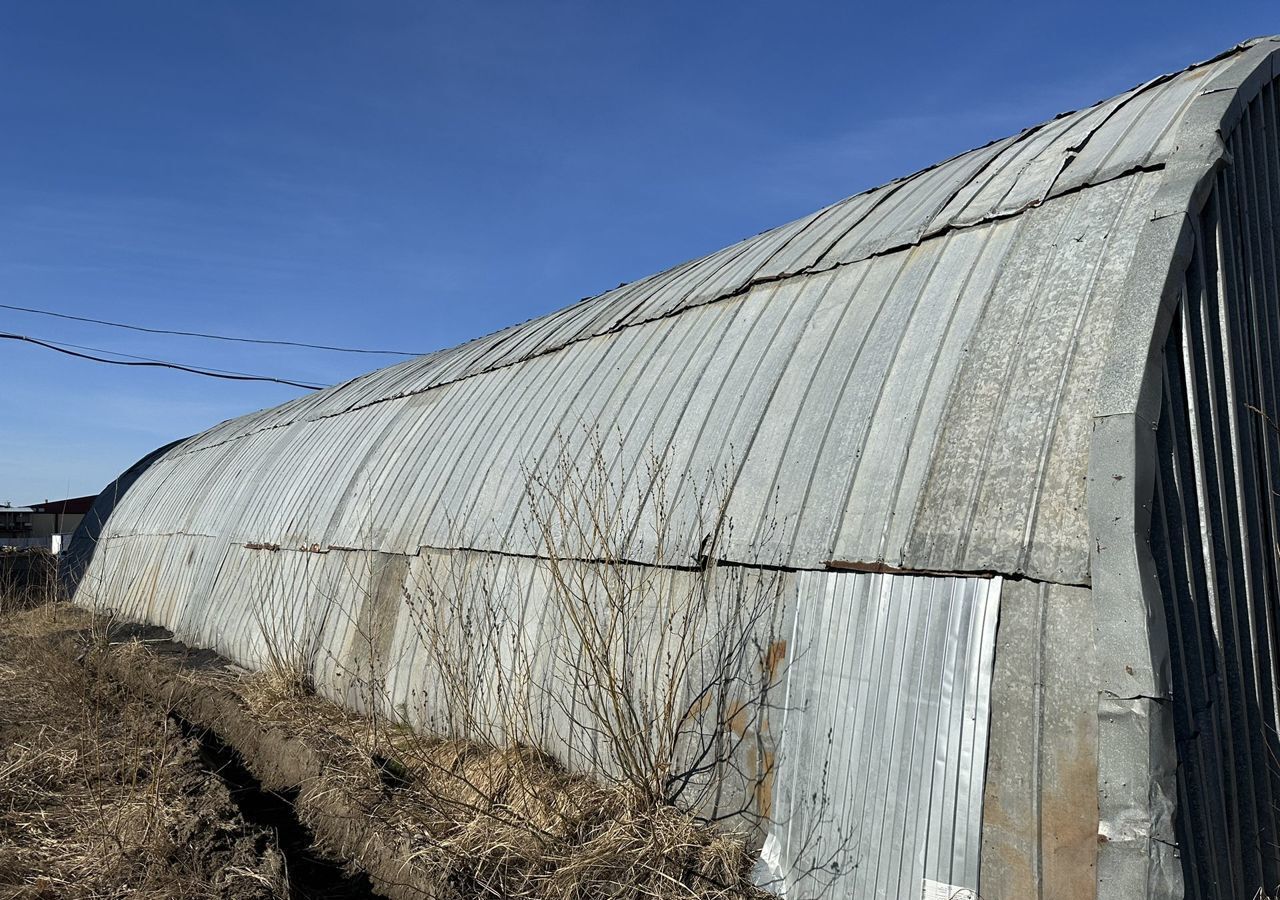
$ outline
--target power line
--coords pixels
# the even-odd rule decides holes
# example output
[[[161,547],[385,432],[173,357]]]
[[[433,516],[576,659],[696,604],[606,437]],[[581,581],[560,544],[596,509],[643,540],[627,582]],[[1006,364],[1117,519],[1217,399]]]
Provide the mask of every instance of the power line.
[[[253,344],[294,347],[346,353],[402,356],[407,357],[416,357],[424,354],[414,352],[367,349],[334,346],[282,340],[258,339],[198,332],[154,328],[73,315],[46,310],[0,303],[0,308],[27,313],[153,334],[170,335]]]
[[[321,390],[324,386],[306,383],[270,376],[195,367],[173,362],[129,355],[101,349],[82,347],[78,349],[68,349],[79,345],[65,345],[19,334],[0,332],[1,339],[28,343],[81,359],[107,364],[132,367],[166,368],[207,377],[239,381],[269,382],[309,390]],[[88,350],[94,354],[103,353],[129,357],[129,360],[111,359],[79,351]]]
[[[122,352],[61,341],[56,341],[45,339],[39,339],[44,343],[53,345],[58,348],[70,348],[122,358],[157,363],[168,363],[169,361],[151,357],[135,355]],[[227,370],[211,367],[198,367],[203,371],[211,373],[241,376],[259,377],[252,374],[234,370]]]

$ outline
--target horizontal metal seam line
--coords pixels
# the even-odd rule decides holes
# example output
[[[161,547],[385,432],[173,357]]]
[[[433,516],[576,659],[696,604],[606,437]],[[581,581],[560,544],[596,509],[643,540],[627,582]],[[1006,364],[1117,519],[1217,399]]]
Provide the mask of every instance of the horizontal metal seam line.
[[[604,564],[688,572],[704,571],[711,565],[727,568],[744,568],[797,574],[806,572],[883,574],[939,578],[954,578],[961,577],[991,579],[997,577],[1010,581],[1088,588],[1089,583],[1051,579],[990,569],[949,570],[904,568],[887,566],[882,563],[829,560],[818,566],[798,566],[717,558],[684,564],[651,562],[627,558],[608,559],[566,555],[557,558],[562,562]],[[289,547],[263,541],[234,541],[230,544],[254,551],[322,554],[334,551],[343,552],[375,553],[411,558],[420,557],[423,551],[441,553],[472,553],[514,559],[545,562],[551,559],[538,554],[464,546],[452,547],[420,546],[416,553],[339,545]],[[112,536],[122,540],[150,537],[188,536],[217,539],[209,535],[192,535],[179,532],[153,535],[139,533]]]

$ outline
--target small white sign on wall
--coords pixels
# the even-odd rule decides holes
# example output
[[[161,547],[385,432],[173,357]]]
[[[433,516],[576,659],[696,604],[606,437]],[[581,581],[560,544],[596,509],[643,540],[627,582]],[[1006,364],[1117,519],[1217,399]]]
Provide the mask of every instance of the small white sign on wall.
[[[935,881],[926,877],[923,881],[921,900],[978,900],[977,892],[971,889]]]

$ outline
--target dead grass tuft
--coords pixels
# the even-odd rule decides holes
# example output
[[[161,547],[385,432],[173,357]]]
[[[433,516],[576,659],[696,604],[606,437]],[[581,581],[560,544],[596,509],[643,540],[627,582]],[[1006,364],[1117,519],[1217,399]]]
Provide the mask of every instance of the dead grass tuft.
[[[250,828],[239,817],[224,786],[201,766],[195,745],[176,731],[165,711],[131,700],[118,687],[97,679],[74,660],[89,651],[71,642],[71,623],[80,618],[68,608],[38,607],[0,619],[0,898],[219,898],[264,898],[276,896],[284,874],[268,833]],[[62,635],[56,647],[32,637]]]
[[[605,784],[568,772],[550,756],[532,747],[489,748],[466,740],[424,737],[404,728],[381,723],[374,734],[370,720],[352,714],[316,696],[292,702],[268,676],[248,675],[235,689],[264,728],[277,727],[325,753],[327,764],[310,789],[313,795],[352,797],[352,806],[367,811],[385,833],[409,837],[407,855],[428,878],[427,891],[439,897],[498,897],[537,900],[723,900],[768,897],[749,880],[753,861],[742,835],[723,833],[672,805],[654,799],[651,793],[629,783]]]
[[[59,588],[56,559],[54,555],[43,549],[26,549],[0,548],[0,616],[49,605],[58,599]]]

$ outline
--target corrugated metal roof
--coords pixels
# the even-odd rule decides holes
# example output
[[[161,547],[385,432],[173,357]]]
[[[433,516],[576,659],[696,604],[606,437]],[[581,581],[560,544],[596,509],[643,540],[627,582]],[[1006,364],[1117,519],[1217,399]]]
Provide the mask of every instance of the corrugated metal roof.
[[[420,547],[464,546],[531,553],[523,477],[568,443],[581,453],[583,423],[620,433],[615,470],[632,472],[648,448],[670,448],[674,471],[695,479],[723,471],[734,487],[729,511],[736,525],[725,558],[813,569],[835,559],[945,570],[996,570],[1073,583],[1088,582],[1084,493],[1089,408],[1118,291],[1171,146],[1171,129],[1191,98],[1230,58],[1187,70],[855,197],[706,257],[513,328],[216,427],[176,448],[150,470],[114,513],[107,535],[190,533],[253,541],[414,552]],[[665,517],[686,527],[667,536],[692,551],[700,541],[690,485],[682,482]]]
[[[693,553],[704,535],[696,529],[698,496],[687,481],[723,471],[732,483],[727,559],[819,569],[829,559],[884,562],[925,569],[1003,571],[1079,583],[1088,578],[1084,493],[1089,409],[1118,286],[1127,271],[1138,227],[1148,213],[1158,177],[1140,173],[1046,203],[1025,214],[812,275],[761,284],[734,298],[639,324],[432,389],[281,427],[250,430],[233,439],[198,437],[154,466],[112,515],[112,534],[181,532],[293,545],[319,544],[413,553],[421,546],[537,551],[524,495],[526,475],[563,451],[584,455],[583,424],[618,430],[613,471],[631,474],[650,448],[668,448],[679,480],[663,519],[682,525],[667,536]]]
[[[309,641],[319,687],[358,707],[343,670],[357,660],[354,624],[368,618],[391,631],[386,689],[391,698],[431,696],[430,669],[416,658],[406,608],[423,567],[491,566],[523,640],[548,640],[547,547],[591,578],[608,571],[590,537],[561,528],[544,535],[525,494],[529,473],[558,469],[598,477],[625,529],[627,566],[670,588],[696,576],[680,569],[706,545],[706,501],[722,492],[729,521],[714,550],[741,579],[777,576],[786,586],[788,613],[816,654],[792,657],[783,682],[806,698],[783,729],[784,755],[812,752],[814,712],[853,723],[827,751],[841,758],[837,801],[864,792],[837,824],[870,836],[874,859],[850,874],[870,896],[976,886],[979,858],[1028,846],[1040,869],[990,864],[992,897],[1069,868],[1068,892],[1097,879],[1113,896],[1174,896],[1179,889],[1168,833],[1172,771],[1162,731],[1160,606],[1146,543],[1143,440],[1154,441],[1143,378],[1159,371],[1160,316],[1173,306],[1166,285],[1187,261],[1180,238],[1216,160],[1241,80],[1269,81],[1280,72],[1269,38],[833,206],[704,258],[523,324],[210,429],[166,452],[135,481],[108,519],[76,599],[109,605],[251,664],[261,661],[265,633]],[[578,766],[599,764],[551,707],[537,736]],[[1007,574],[1011,612],[991,689],[997,588],[975,575]],[[988,697],[1001,705],[990,737],[1009,765],[978,772],[986,755]],[[960,728],[895,729],[875,728],[900,712]],[[779,769],[778,797],[802,790],[813,768]],[[983,792],[1000,814],[979,852]],[[655,453],[671,480],[658,492],[646,482]],[[902,753],[925,760],[933,747],[935,769],[900,767]],[[254,615],[279,606],[288,617],[266,628]],[[1072,667],[1070,636],[1096,667]],[[1066,829],[1024,843],[1023,826]],[[932,630],[940,611],[969,631]],[[1023,668],[1038,681],[1028,696],[1017,678]],[[1038,729],[1032,746],[1019,742],[1019,727]],[[816,573],[831,565],[882,572]],[[562,714],[577,697],[554,697]]]

